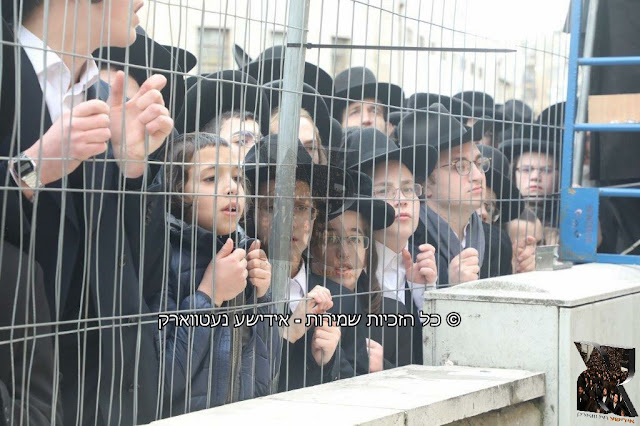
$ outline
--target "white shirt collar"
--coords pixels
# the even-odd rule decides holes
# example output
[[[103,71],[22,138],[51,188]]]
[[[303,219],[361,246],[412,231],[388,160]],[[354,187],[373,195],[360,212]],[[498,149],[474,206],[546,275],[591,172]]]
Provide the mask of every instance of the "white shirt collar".
[[[388,298],[395,299],[404,305],[405,301],[404,289],[405,289],[406,272],[402,257],[402,252],[396,253],[380,242],[376,241],[374,243],[378,259],[378,264],[376,276],[384,291],[383,296]],[[404,248],[409,248],[408,245]]]
[[[396,269],[398,265],[403,266],[402,257],[402,252],[396,253],[385,245],[377,241],[374,241],[375,247],[377,253],[378,259],[378,270]],[[404,248],[408,248],[408,245]]]
[[[31,63],[41,85],[53,121],[66,110],[80,101],[80,97],[90,87],[99,81],[99,70],[96,63],[93,59],[86,60],[84,70],[77,83],[73,83],[71,73],[61,57],[34,34],[24,26],[20,26],[18,33],[18,39]]]

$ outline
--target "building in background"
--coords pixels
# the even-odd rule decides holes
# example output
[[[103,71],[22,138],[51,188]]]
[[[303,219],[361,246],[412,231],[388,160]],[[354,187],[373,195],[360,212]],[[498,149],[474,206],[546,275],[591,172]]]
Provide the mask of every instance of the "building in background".
[[[339,45],[400,46],[443,48],[507,48],[517,50],[512,53],[482,53],[435,51],[393,51],[378,49],[323,48],[306,50],[306,61],[318,64],[333,76],[348,67],[365,65],[373,70],[380,81],[388,81],[401,85],[408,96],[417,91],[449,95],[465,90],[478,90],[490,93],[498,104],[513,98],[525,100],[537,113],[547,106],[564,99],[566,91],[568,44],[568,35],[559,31],[514,44],[479,37],[467,31],[468,20],[475,18],[466,14],[466,0],[454,2],[442,0],[425,1],[415,0],[370,0],[366,3],[352,0],[313,0],[310,5],[307,42]],[[142,13],[142,24],[150,35],[162,43],[177,45],[193,52],[199,59],[199,66],[192,73],[206,73],[236,67],[232,52],[235,43],[242,47],[254,59],[268,46],[285,43],[288,0],[244,0],[207,2],[200,0],[169,0],[162,3],[151,1]]]

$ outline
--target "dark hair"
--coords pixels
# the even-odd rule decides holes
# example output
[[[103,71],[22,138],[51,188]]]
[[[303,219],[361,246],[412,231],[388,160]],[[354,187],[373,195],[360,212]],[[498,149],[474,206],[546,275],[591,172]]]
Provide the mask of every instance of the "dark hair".
[[[202,127],[202,131],[208,133],[212,133],[220,136],[220,132],[223,124],[227,121],[233,118],[237,118],[243,121],[252,120],[258,122],[257,117],[253,113],[246,111],[233,110],[231,111],[227,111],[215,117],[207,123]]]
[[[381,313],[382,303],[382,291],[381,286],[375,274],[378,266],[378,258],[376,250],[372,248],[373,244],[373,237],[369,222],[361,214],[359,222],[363,225],[362,228],[363,233],[368,236],[371,242],[367,251],[366,249],[364,270],[358,278],[356,285],[356,293],[366,293],[362,296],[367,296],[360,299],[363,300],[362,305],[364,313],[376,314]],[[311,244],[320,244],[325,230],[327,222],[321,221],[315,221]]]
[[[193,164],[193,159],[196,153],[200,150],[207,147],[230,147],[230,144],[224,139],[214,134],[198,132],[199,133],[188,133],[179,136],[171,142],[171,153],[168,165],[165,172],[165,180],[168,184],[170,193],[170,200],[171,214],[179,219],[186,220],[191,220],[192,216],[192,203],[185,199],[183,195],[185,184],[188,178],[189,171]],[[243,187],[247,188],[246,181]]]

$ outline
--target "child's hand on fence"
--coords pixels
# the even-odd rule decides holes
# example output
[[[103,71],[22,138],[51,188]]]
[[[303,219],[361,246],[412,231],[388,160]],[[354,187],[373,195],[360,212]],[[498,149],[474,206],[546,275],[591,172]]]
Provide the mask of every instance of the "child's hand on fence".
[[[375,341],[368,338],[365,338],[368,350],[369,358],[369,367],[371,373],[381,371],[383,370],[384,362],[383,364],[384,357],[384,353],[382,345]]]
[[[248,276],[251,282],[256,287],[256,294],[258,298],[263,297],[269,289],[271,277],[271,266],[266,255],[265,251],[260,248],[261,244],[258,239],[251,244],[247,257],[247,264]]]
[[[516,245],[514,242],[513,248],[515,263],[513,270],[514,273],[521,273],[530,272],[535,270],[535,262],[536,240],[534,236],[527,236],[524,241],[519,241]]]
[[[403,258],[404,266],[407,272],[407,280],[413,283],[420,284],[433,284],[437,282],[438,272],[435,257],[435,247],[429,244],[423,244],[419,246],[420,253],[417,256],[415,264],[412,260],[411,255],[405,248],[403,251]]]
[[[450,261],[448,270],[449,278],[449,284],[457,284],[477,280],[480,272],[479,255],[478,251],[473,248],[466,248]]]
[[[315,286],[307,295],[306,300],[299,302],[290,319],[288,328],[282,331],[283,338],[292,343],[296,342],[299,339],[306,333],[307,329],[306,325],[307,323],[306,314],[322,314],[328,311],[333,305],[332,297],[330,292],[327,288],[320,286]],[[295,319],[301,319],[300,324],[296,323]]]
[[[331,325],[329,318],[323,318],[323,325],[315,327],[311,344],[311,350],[314,359],[319,366],[325,365],[330,361],[334,354],[339,343],[341,335],[340,327],[336,325]]]
[[[233,299],[245,289],[248,273],[247,268],[246,251],[243,249],[233,249],[233,240],[229,238],[213,259],[206,270],[198,289],[213,299],[215,306],[221,306],[223,302]],[[215,265],[215,277],[214,274],[214,263]]]

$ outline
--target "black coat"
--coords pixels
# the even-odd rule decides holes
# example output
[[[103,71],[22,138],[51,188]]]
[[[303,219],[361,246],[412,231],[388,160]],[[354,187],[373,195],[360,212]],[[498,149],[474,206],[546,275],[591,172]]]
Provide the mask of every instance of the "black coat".
[[[340,343],[332,359],[322,367],[318,366],[311,353],[311,343],[313,335],[313,327],[309,328],[306,334],[293,344],[285,342],[283,348],[279,380],[279,390],[283,391],[306,387],[367,373],[369,368],[365,339],[367,331],[364,327],[365,321],[361,321],[357,327],[341,327],[341,336]],[[326,287],[332,294],[333,306],[328,312],[334,314],[357,314],[356,295],[346,288],[330,280],[309,272],[307,287],[310,292],[317,285]]]
[[[100,416],[98,423],[144,423],[157,418],[158,388],[158,356],[154,340],[157,325],[151,319],[146,299],[161,289],[163,274],[163,252],[165,245],[164,196],[154,194],[164,191],[161,169],[149,166],[147,179],[123,179],[116,163],[103,160],[114,159],[110,144],[107,152],[88,160],[69,176],[67,182],[57,181],[46,186],[54,190],[40,190],[33,204],[23,196],[8,173],[8,161],[0,161],[0,174],[10,189],[0,190],[0,205],[6,204],[4,239],[26,251],[32,249],[36,260],[44,272],[46,293],[53,320],[77,320],[81,307],[80,294],[88,299],[89,317],[125,317],[121,320],[106,319],[100,321],[100,332],[90,333],[86,370],[85,382],[87,386],[81,403],[90,411],[92,403],[89,398],[97,399]],[[7,112],[13,117],[12,111],[0,111],[3,118],[0,145],[0,156],[15,156],[39,140],[41,125],[44,133],[52,125],[37,77],[24,50],[20,48],[21,64],[16,92],[20,102],[17,121],[10,120],[6,128]],[[82,333],[73,333],[61,339],[60,359],[63,375],[61,398],[73,401],[75,397],[78,368],[76,364],[77,340]],[[107,99],[108,84],[101,82],[88,91],[88,98]],[[83,192],[55,191],[62,187],[83,188]],[[146,191],[147,195],[124,193],[121,189]],[[65,423],[71,422],[73,413],[65,412]],[[40,114],[41,105],[45,105],[44,115]],[[2,77],[14,81],[14,75]]]
[[[510,239],[506,231],[501,230],[501,228],[483,222],[482,224],[485,236],[485,251],[479,277],[481,279],[513,274],[512,261],[512,255],[513,251]],[[436,248],[438,272],[438,286],[449,283],[448,272],[448,265],[444,256],[438,250],[438,245],[426,231],[426,225],[421,221],[416,232],[413,236],[410,244],[413,248],[414,253],[418,252],[417,247],[422,244],[426,243],[431,244]]]

